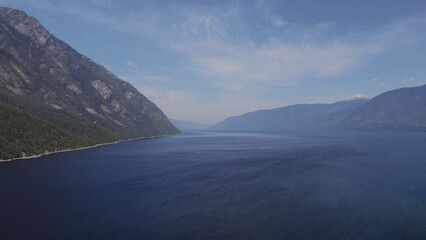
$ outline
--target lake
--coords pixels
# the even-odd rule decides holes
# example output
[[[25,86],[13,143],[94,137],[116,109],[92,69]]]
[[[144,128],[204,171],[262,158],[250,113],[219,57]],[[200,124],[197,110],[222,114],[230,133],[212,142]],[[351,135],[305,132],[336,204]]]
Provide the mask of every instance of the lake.
[[[34,159],[0,163],[0,239],[426,239],[426,133],[380,132],[255,133],[222,133],[195,131],[176,136],[125,142],[72,152],[58,153]]]

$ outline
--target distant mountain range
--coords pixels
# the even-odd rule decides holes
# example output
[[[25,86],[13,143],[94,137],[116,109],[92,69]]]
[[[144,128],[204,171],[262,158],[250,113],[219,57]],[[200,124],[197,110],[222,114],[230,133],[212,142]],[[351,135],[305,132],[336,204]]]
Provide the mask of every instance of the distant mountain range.
[[[65,43],[49,33],[36,19],[19,10],[4,7],[0,7],[0,159],[13,158],[66,149],[89,146],[95,144],[133,138],[176,134],[180,131],[173,125],[158,107],[127,82],[121,80],[101,65],[95,63],[88,58],[80,54]]]
[[[426,85],[409,88],[402,88],[386,92],[377,96],[353,111],[353,112],[339,124],[339,128],[345,129],[364,130],[415,130],[426,131]]]
[[[312,130],[378,130],[382,131],[395,130],[411,130],[426,131],[426,85],[410,88],[403,88],[383,93],[371,99],[360,99],[350,100],[329,104],[299,104],[268,110],[263,110],[247,113],[240,116],[232,117],[228,118],[221,122],[216,124],[210,128],[211,130],[266,131]]]
[[[170,119],[170,120],[178,129],[183,130],[197,130],[206,129],[212,126],[212,124],[200,124],[195,122],[189,121],[180,120]]]

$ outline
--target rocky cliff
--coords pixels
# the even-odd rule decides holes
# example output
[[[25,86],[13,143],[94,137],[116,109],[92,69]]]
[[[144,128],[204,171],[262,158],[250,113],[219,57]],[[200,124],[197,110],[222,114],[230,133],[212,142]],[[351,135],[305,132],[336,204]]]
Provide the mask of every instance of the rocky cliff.
[[[35,117],[79,138],[86,140],[81,142],[82,146],[99,143],[139,137],[178,134],[179,130],[174,127],[162,111],[130,84],[121,80],[101,65],[95,63],[88,58],[80,54],[68,45],[51,34],[34,18],[19,10],[1,7],[0,12],[0,101],[4,104],[14,107],[20,111]],[[61,148],[67,148],[66,144],[60,144]],[[78,143],[68,147],[79,147]],[[61,149],[39,149],[44,151]],[[7,134],[2,132],[0,136]]]

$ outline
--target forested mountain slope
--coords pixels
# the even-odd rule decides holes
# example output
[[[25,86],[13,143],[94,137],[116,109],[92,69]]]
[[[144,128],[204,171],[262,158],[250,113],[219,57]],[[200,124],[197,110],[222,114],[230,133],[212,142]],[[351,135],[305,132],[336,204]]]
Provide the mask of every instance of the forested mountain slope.
[[[163,112],[136,89],[128,83],[121,80],[101,65],[95,63],[88,58],[80,54],[68,45],[51,34],[34,18],[19,10],[1,7],[0,12],[0,101],[3,107],[2,111],[12,117],[16,113],[29,115],[29,119],[37,119],[37,125],[47,123],[54,130],[60,129],[65,136],[72,136],[74,143],[68,145],[68,138],[57,139],[58,146],[52,150],[58,150],[132,138],[176,134],[180,131],[170,122]],[[14,127],[3,128],[0,137],[11,133],[7,130],[15,131]],[[29,142],[40,138],[35,132],[27,136]],[[7,142],[2,141],[1,149],[7,149]],[[1,153],[0,159],[5,158],[5,154]],[[26,122],[25,126],[29,126],[30,122]]]

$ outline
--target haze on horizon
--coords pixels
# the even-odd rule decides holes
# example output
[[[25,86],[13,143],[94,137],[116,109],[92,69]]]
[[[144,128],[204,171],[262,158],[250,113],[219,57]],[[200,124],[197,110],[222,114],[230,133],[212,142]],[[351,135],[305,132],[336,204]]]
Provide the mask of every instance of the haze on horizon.
[[[272,1],[136,1],[78,0],[74,1],[54,0],[4,0],[1,5],[23,10],[35,17],[52,33],[92,60],[105,66],[122,79],[129,82],[160,107],[169,118],[206,123],[215,123],[228,117],[260,109],[274,108],[297,103],[329,103],[357,96],[372,97],[382,92],[397,88],[426,84],[425,56],[426,48],[426,1],[392,1],[378,0],[365,2],[355,1]]]

